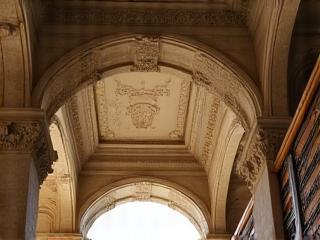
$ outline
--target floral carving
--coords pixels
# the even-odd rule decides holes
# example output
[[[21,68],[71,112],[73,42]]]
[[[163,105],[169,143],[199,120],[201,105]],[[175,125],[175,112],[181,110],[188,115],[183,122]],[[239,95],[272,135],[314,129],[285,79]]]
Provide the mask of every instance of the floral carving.
[[[203,165],[206,166],[210,157],[213,153],[213,149],[215,146],[215,141],[214,137],[215,133],[216,120],[220,102],[219,98],[215,97],[212,102],[211,107],[210,113],[207,125],[205,137],[205,141],[203,147],[201,157],[200,159]]]
[[[52,149],[51,143],[45,133],[42,125],[40,121],[0,121],[0,151],[21,151],[26,152],[35,153],[36,157],[35,159],[35,163],[38,173],[40,185],[42,183],[48,174],[53,172],[52,165],[53,161],[57,159],[57,155]]]
[[[143,128],[145,129],[151,126],[155,117],[159,112],[160,108],[157,104],[158,97],[163,96],[170,96],[170,90],[167,85],[172,81],[166,81],[165,84],[160,85],[156,85],[153,89],[146,89],[142,81],[143,87],[138,89],[126,84],[122,84],[119,80],[115,80],[118,86],[116,90],[116,94],[122,96],[129,96],[129,105],[127,108],[128,113],[132,120],[134,126],[139,129]]]
[[[131,70],[133,71],[144,72],[155,72],[159,71],[158,63],[159,49],[159,38],[145,37],[141,38],[143,39],[137,39],[135,45],[134,64]]]
[[[115,137],[115,133],[108,126],[108,120],[109,122],[108,115],[108,105],[105,99],[106,99],[105,88],[105,83],[102,79],[101,81],[98,81],[95,85],[96,102],[99,114],[98,115],[98,119],[100,126],[100,133],[102,138],[106,138],[111,139]]]
[[[190,92],[190,82],[186,81],[187,80],[183,80],[182,79],[181,84],[180,92],[178,109],[176,129],[169,133],[169,137],[172,139],[182,139],[184,135],[184,128],[186,115],[187,113],[188,103]]]
[[[195,8],[191,9],[181,8],[167,8],[165,12],[160,8],[136,8],[106,7],[87,8],[83,7],[76,7],[72,8],[68,7],[61,7],[48,4],[45,9],[44,19],[46,22],[60,24],[78,24],[82,25],[86,24],[91,25],[112,25],[139,26],[143,25],[154,26],[177,26],[175,25],[189,26],[245,26],[246,22],[246,16],[241,12],[238,13],[233,11],[214,9],[201,9]]]
[[[272,120],[261,120],[257,129],[254,137],[253,137],[245,156],[241,156],[241,158],[238,162],[236,171],[246,182],[250,190],[252,191],[253,187],[256,182],[263,165],[268,161],[274,161],[277,153],[284,137],[289,121],[287,119],[279,121]],[[241,148],[238,153],[240,156],[243,151]]]
[[[256,134],[247,152],[245,160],[240,164],[242,165],[238,165],[237,172],[246,182],[251,192],[259,174],[260,170],[265,162],[266,161],[267,143],[264,131],[260,129],[258,129]]]

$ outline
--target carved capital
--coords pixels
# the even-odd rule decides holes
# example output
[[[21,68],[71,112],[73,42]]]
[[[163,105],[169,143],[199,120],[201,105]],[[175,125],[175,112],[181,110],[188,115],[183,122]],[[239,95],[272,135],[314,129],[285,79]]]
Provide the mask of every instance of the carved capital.
[[[250,144],[247,145],[247,151],[243,151],[241,158],[238,162],[236,171],[246,182],[251,192],[254,186],[258,179],[262,168],[267,161],[274,161],[283,139],[290,122],[290,119],[286,118],[259,118],[258,121],[258,125],[253,135],[252,136]]]
[[[131,70],[131,71],[146,72],[156,72],[160,71],[159,68],[158,64],[159,50],[160,52],[159,45],[159,38],[153,37],[143,37],[140,39],[136,39],[135,47],[134,52],[134,64]]]
[[[47,175],[53,171],[52,166],[53,161],[57,159],[57,155],[53,150],[47,126],[44,120],[44,118],[40,119],[35,119],[33,115],[31,119],[23,119],[22,115],[18,112],[12,111],[7,115],[2,111],[0,113],[0,151],[11,152],[22,152],[34,154],[35,158],[35,165],[37,169],[40,184],[43,182]],[[36,115],[39,115],[39,112],[36,112]],[[31,112],[31,116],[34,112]]]

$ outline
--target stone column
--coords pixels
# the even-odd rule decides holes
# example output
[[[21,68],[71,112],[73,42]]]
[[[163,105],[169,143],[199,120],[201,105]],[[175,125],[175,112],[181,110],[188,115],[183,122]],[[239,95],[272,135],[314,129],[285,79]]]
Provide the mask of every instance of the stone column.
[[[56,155],[52,148],[46,120],[44,113],[38,110],[28,109],[30,110],[20,109],[6,109],[2,108],[0,111],[0,199],[0,239],[20,240],[24,239],[31,240],[35,238],[35,233],[38,204],[39,187],[49,172],[53,172],[51,166],[54,159],[56,159]]]
[[[253,134],[247,151],[244,157],[238,166],[238,172],[246,181],[253,196],[253,214],[255,235],[256,239],[263,240],[284,239],[283,226],[283,221],[279,182],[276,174],[271,171],[273,163],[276,157],[277,152],[280,147],[290,121],[288,118],[280,118],[271,117],[267,118],[262,118],[258,119],[258,124]]]

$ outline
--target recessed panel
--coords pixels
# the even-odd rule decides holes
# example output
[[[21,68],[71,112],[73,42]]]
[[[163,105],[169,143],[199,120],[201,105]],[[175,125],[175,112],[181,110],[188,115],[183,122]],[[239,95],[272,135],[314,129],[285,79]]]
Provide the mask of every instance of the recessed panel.
[[[184,128],[188,106],[190,90],[190,82],[171,75],[154,72],[150,73],[142,72],[134,72],[115,75],[104,79],[98,82],[95,87],[97,110],[99,124],[100,140],[132,140],[143,141],[184,140]]]

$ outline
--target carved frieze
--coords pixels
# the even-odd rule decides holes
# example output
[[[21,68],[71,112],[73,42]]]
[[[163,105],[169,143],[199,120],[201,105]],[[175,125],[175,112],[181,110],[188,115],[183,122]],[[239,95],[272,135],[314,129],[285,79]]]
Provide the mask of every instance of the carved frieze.
[[[190,82],[185,80],[184,80],[181,81],[181,86],[179,99],[178,108],[177,118],[177,122],[175,130],[169,133],[169,137],[172,139],[182,139],[184,135],[184,130],[186,114],[187,114],[188,104],[190,93]]]
[[[70,118],[72,122],[72,127],[75,138],[75,142],[76,141],[80,159],[83,160],[84,155],[85,157],[84,149],[84,145],[82,133],[82,130],[80,122],[79,109],[78,97],[79,96],[75,95],[71,97],[71,98],[67,103],[68,108],[70,116]]]
[[[158,64],[159,50],[160,52],[159,45],[159,38],[148,37],[144,37],[140,39],[136,39],[135,44],[134,55],[134,64],[131,70],[131,71],[146,72],[156,72],[160,71],[159,68]]]
[[[211,157],[213,153],[213,149],[215,146],[215,138],[214,140],[216,122],[217,116],[218,111],[220,102],[219,98],[215,97],[212,102],[208,120],[206,130],[205,138],[203,147],[200,159],[204,167],[205,166],[206,166],[210,157]]]
[[[75,7],[60,6],[56,6],[47,3],[44,10],[44,22],[51,24],[65,24],[88,25],[137,26],[145,25],[150,26],[222,26],[227,26],[244,27],[246,23],[246,16],[241,11],[237,12],[228,10],[217,9],[183,8],[179,7],[173,8],[167,8],[164,12],[163,8],[134,8],[108,7],[104,6],[96,7],[83,7],[79,6]]]
[[[53,161],[57,158],[56,154],[53,152],[52,148],[51,143],[48,142],[48,138],[42,125],[41,121],[0,121],[0,151],[30,152],[35,154],[35,165],[37,169],[39,178],[40,185],[42,183],[48,174],[53,172],[52,165]]]
[[[99,81],[95,84],[96,106],[99,114],[97,114],[99,123],[101,137],[111,139],[115,137],[115,133],[107,126],[109,126],[108,121],[108,105],[106,101],[105,84],[106,83],[102,80],[103,81]]]

